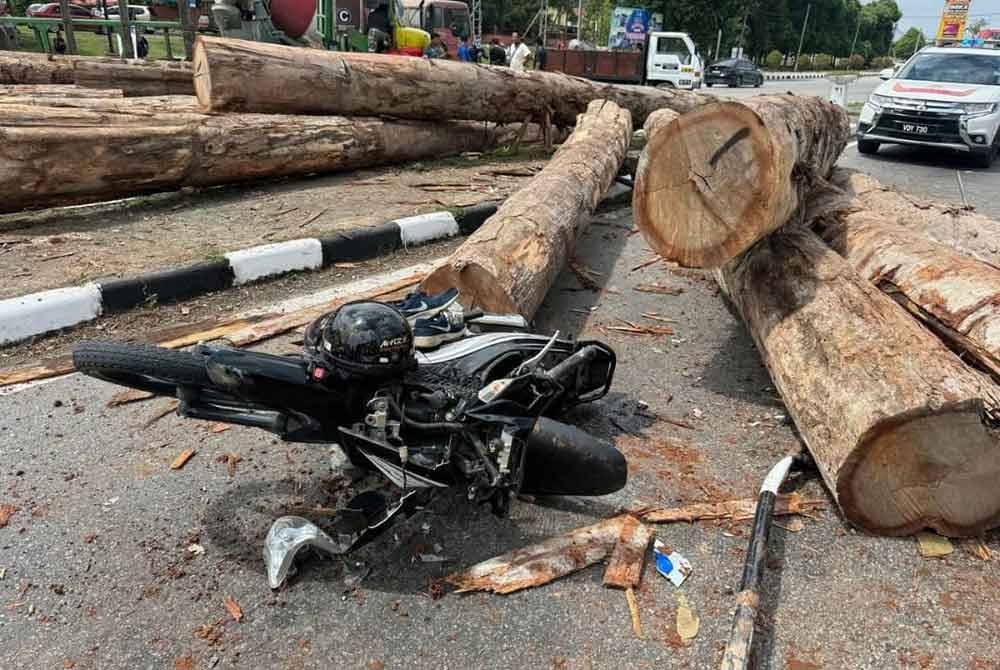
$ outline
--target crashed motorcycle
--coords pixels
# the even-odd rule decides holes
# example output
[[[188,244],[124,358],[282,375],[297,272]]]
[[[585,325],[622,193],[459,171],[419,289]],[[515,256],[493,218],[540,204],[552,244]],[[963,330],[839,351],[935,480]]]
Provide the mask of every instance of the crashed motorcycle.
[[[82,373],[111,383],[177,398],[180,416],[261,428],[287,441],[339,446],[354,466],[381,474],[394,485],[390,497],[374,489],[356,496],[337,514],[330,534],[299,517],[282,517],[272,526],[264,552],[272,588],[278,587],[291,571],[294,554],[304,545],[342,554],[386,526],[399,511],[424,503],[435,490],[457,486],[471,502],[488,504],[496,515],[505,515],[515,494],[588,496],[612,493],[626,485],[626,459],[613,446],[558,420],[569,408],[604,397],[611,385],[616,361],[614,351],[602,343],[527,332],[521,317],[464,312],[453,299],[416,293],[396,303],[352,302],[309,325],[301,354],[276,355],[202,343],[186,352],[138,344],[92,341],[80,343],[73,351],[74,366]],[[447,307],[434,313],[434,302]]]

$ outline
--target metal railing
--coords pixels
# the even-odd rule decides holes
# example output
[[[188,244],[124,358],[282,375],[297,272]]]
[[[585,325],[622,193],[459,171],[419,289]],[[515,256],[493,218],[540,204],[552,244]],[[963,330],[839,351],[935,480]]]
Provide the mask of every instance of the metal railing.
[[[0,26],[26,26],[32,29],[41,49],[46,53],[54,53],[50,34],[66,30],[71,31],[75,28],[102,27],[108,29],[119,38],[118,50],[121,57],[125,58],[129,52],[134,54],[138,40],[135,30],[162,30],[165,38],[165,47],[167,58],[173,60],[173,52],[170,40],[170,31],[174,30],[180,35],[184,29],[179,21],[166,21],[154,20],[150,21],[111,19],[100,19],[29,17],[0,16]],[[132,44],[126,45],[124,35],[128,35]]]

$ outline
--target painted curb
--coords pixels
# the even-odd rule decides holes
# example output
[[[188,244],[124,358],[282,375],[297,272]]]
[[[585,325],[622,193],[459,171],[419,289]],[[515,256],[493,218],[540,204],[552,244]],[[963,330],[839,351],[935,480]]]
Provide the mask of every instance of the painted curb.
[[[103,280],[76,287],[59,288],[0,300],[0,346],[94,320],[104,314],[119,313],[150,302],[171,303],[295,271],[318,269],[335,263],[355,261],[378,257],[402,248],[475,232],[498,208],[498,203],[487,202],[462,209],[458,216],[442,211],[402,218],[374,226],[346,231],[327,238],[307,238],[257,246],[225,253],[220,260],[147,273],[132,278]],[[613,183],[599,204],[606,206],[625,203],[632,189],[623,183]]]
[[[130,278],[99,281],[82,286],[52,289],[0,301],[0,346],[96,319],[103,314],[121,312],[150,302],[169,303],[291,272],[317,269],[337,263],[375,258],[399,249],[473,232],[498,209],[497,203],[483,203],[462,210],[457,217],[447,210],[398,219],[374,226],[346,231],[327,238],[307,238],[257,246],[225,253],[220,260],[148,273]]]

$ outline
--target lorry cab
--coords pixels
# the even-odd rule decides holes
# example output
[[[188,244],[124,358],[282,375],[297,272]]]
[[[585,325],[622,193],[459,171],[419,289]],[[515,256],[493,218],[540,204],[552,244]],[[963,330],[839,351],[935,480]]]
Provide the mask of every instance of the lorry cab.
[[[401,0],[403,10],[400,15],[402,24],[409,27],[421,29],[432,35],[437,34],[445,44],[449,58],[456,58],[459,40],[464,37],[469,38],[472,34],[472,29],[468,4],[459,0]]]
[[[696,89],[701,87],[703,79],[703,64],[695,46],[688,34],[679,32],[653,32],[648,35],[646,49],[645,78],[648,85],[664,84],[675,88]]]

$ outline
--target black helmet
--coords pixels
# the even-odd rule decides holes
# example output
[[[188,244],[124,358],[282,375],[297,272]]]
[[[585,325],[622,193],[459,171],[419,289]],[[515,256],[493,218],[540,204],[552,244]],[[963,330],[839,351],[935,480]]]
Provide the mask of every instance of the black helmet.
[[[331,366],[359,374],[376,376],[387,375],[407,369],[413,362],[413,336],[410,324],[400,312],[391,306],[373,301],[360,301],[346,304],[334,312],[323,316],[308,327],[305,338],[305,349],[313,356],[325,361]]]

